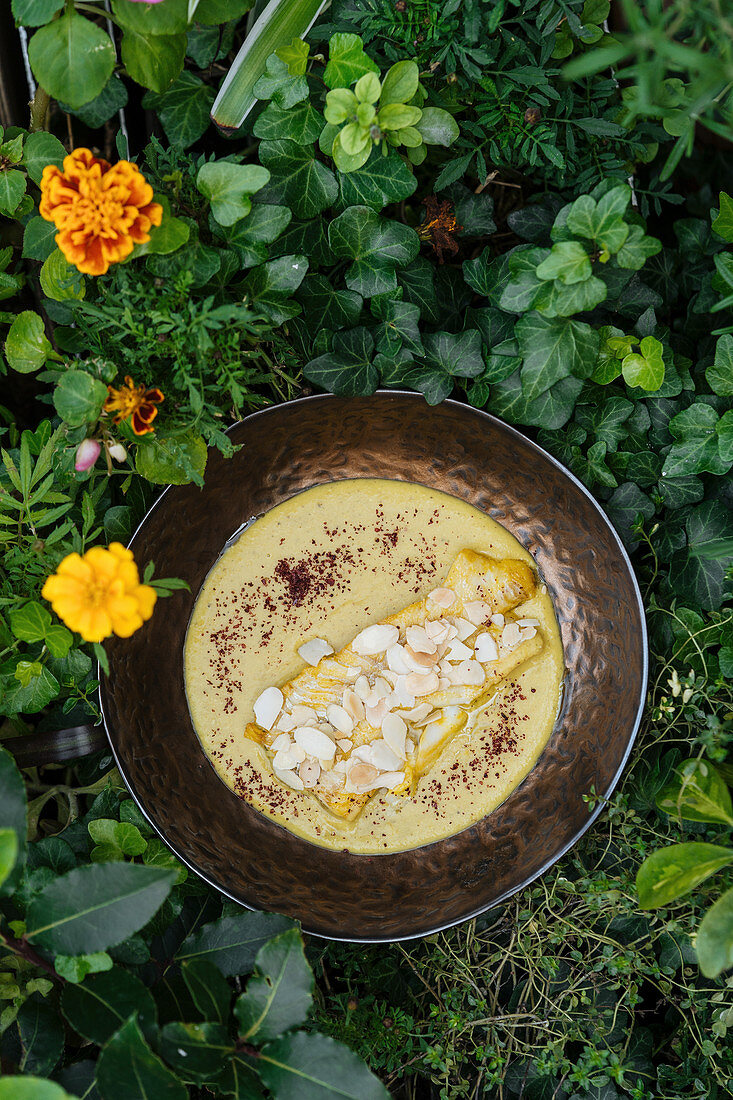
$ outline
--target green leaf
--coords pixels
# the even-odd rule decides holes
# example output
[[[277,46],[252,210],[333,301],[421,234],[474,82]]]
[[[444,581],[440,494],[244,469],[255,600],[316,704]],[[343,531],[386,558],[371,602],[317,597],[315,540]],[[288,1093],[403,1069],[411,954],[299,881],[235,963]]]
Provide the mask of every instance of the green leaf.
[[[147,842],[134,825],[127,822],[119,822],[113,819],[99,818],[88,823],[88,831],[95,844],[110,847],[117,850],[119,857],[142,855],[147,846]]]
[[[25,1071],[46,1075],[51,1073],[59,1061],[64,1050],[64,1034],[63,1027],[53,1006],[36,993],[22,1005],[17,1015],[17,1024],[21,1050],[20,1054],[19,1067]]]
[[[625,356],[622,362],[622,371],[624,379],[628,385],[640,387],[647,391],[657,391],[664,381],[665,367],[663,356],[663,344],[652,336],[646,336],[641,340],[639,353],[631,353]]]
[[[18,206],[25,193],[26,187],[26,179],[22,172],[12,169],[0,169],[0,214],[12,215]]]
[[[602,280],[593,275],[584,281],[565,286],[561,282],[543,283],[533,300],[533,307],[544,314],[553,317],[558,316],[563,317],[592,310],[607,298],[608,291],[606,285]]]
[[[225,237],[227,246],[236,251],[241,267],[250,267],[265,261],[268,255],[267,245],[276,240],[289,224],[292,218],[291,211],[286,207],[254,202],[250,214],[227,231]]]
[[[711,390],[719,396],[724,397],[733,396],[733,334],[724,334],[717,340],[714,364],[707,368],[705,374]]]
[[[215,96],[213,91],[200,78],[189,72],[184,71],[164,92],[147,92],[143,99],[143,105],[156,111],[169,142],[173,145],[184,149],[200,138],[207,128],[210,120],[209,114]]]
[[[380,1081],[370,1072],[365,1064],[347,1047],[324,1035],[299,1032],[281,1038],[265,1046],[260,1052],[257,1062],[257,1071],[264,1084],[281,1100],[389,1100],[389,1094]]]
[[[81,866],[58,878],[32,899],[27,916],[28,938],[46,950],[72,955],[102,950],[121,942],[142,927],[157,910],[169,893],[175,876],[169,871],[139,865],[114,863]]]
[[[161,6],[143,5],[135,0],[113,0],[112,9],[114,16],[125,30],[135,30],[143,34],[152,36],[167,35],[186,32],[189,22],[188,0],[168,0]]]
[[[59,416],[72,427],[76,427],[97,422],[101,413],[102,407],[108,395],[107,385],[81,370],[67,370],[59,380],[53,394],[54,406]]]
[[[708,760],[688,760],[676,770],[675,779],[662,789],[656,799],[656,805],[667,814],[692,821],[733,825],[733,807],[728,787],[714,766]]]
[[[700,969],[706,978],[715,978],[733,965],[733,889],[729,889],[711,908],[705,915],[698,929],[696,940],[696,947]]]
[[[204,1018],[224,1024],[229,1021],[229,1011],[232,998],[232,989],[216,965],[205,958],[194,958],[183,962],[181,966],[182,975],[194,1002]]]
[[[329,43],[329,60],[323,78],[327,87],[331,89],[350,86],[366,73],[379,73],[379,69],[375,62],[364,53],[362,40],[356,34],[346,33],[336,33],[331,36]]]
[[[12,13],[17,24],[28,27],[34,27],[43,25],[49,22],[52,18],[63,6],[63,0],[12,0]]]
[[[40,272],[40,281],[42,290],[47,297],[55,301],[83,300],[86,293],[86,284],[83,276],[74,265],[69,264],[58,247],[48,257],[44,262]]]
[[[137,1013],[144,1034],[151,1034],[155,1031],[157,1011],[152,994],[139,978],[120,966],[115,966],[110,970],[90,975],[82,984],[65,986],[61,998],[61,1009],[65,1018],[72,1028],[87,1040],[101,1046],[110,1038],[133,1013]]]
[[[715,430],[718,437],[720,458],[724,463],[733,464],[733,410],[728,410],[720,419],[715,426]]]
[[[208,25],[215,25],[238,19],[253,7],[252,0],[199,0],[194,13],[194,17],[197,23]]]
[[[649,520],[655,515],[655,506],[647,495],[635,484],[630,482],[624,482],[613,492],[606,505],[607,510],[612,521],[624,540],[627,546],[634,548],[639,543],[634,531],[634,527],[638,519]]]
[[[31,38],[28,49],[29,60],[36,80],[47,90],[50,95],[76,109],[98,96],[111,76],[115,62],[115,50],[109,35],[96,24],[67,8],[60,18],[42,27]]]
[[[733,198],[724,192],[721,192],[719,198],[719,212],[715,219],[711,222],[711,228],[719,237],[728,242],[733,242]]]
[[[662,247],[661,241],[645,235],[643,229],[636,225],[630,225],[627,237],[616,255],[616,261],[620,267],[625,269],[640,270],[648,258],[660,252]]]
[[[0,1100],[76,1100],[57,1083],[34,1076],[14,1076],[3,1076],[0,1080]]]
[[[417,180],[399,155],[391,150],[385,158],[379,149],[374,148],[367,162],[361,168],[347,173],[339,172],[340,205],[344,207],[363,205],[370,207],[377,213],[391,203],[400,202],[411,195],[417,187]]]
[[[222,85],[212,109],[212,116],[218,127],[229,132],[238,129],[256,102],[254,86],[265,71],[266,63],[272,53],[289,47],[294,38],[303,38],[314,22],[324,0],[270,0],[249,31]],[[288,55],[279,58],[288,66],[289,76],[292,59]]]
[[[27,223],[24,230],[22,258],[43,261],[56,249],[55,238],[57,231],[55,224],[48,222],[40,216],[34,216]]]
[[[373,365],[374,339],[365,327],[357,327],[343,332],[337,332],[332,339],[332,351],[307,362],[304,368],[304,375],[310,381],[329,392],[345,396],[364,395],[374,393],[379,379],[377,368]]]
[[[150,35],[126,25],[121,44],[121,53],[122,61],[130,77],[144,87],[158,93],[163,93],[181,72],[184,62],[187,43],[186,33]]]
[[[702,882],[723,867],[733,862],[733,849],[700,842],[689,842],[672,845],[654,852],[644,860],[637,873],[636,884],[640,908],[651,909],[667,905],[690,892]]]
[[[290,43],[279,48],[275,51],[278,57],[287,64],[290,75],[304,75],[307,71],[307,67],[310,50],[309,44],[303,41],[302,38],[294,37]]]
[[[286,139],[275,141],[262,141],[259,150],[259,160],[271,171],[271,180],[268,189],[268,198],[291,208],[296,218],[311,219],[336,202],[338,195],[338,186],[335,175],[316,158],[313,148],[298,145]]]
[[[480,334],[475,330],[468,330],[458,334],[443,332],[425,334],[423,341],[427,364],[453,377],[477,377],[484,370],[484,364]]]
[[[199,170],[196,181],[197,187],[201,194],[210,201],[213,216],[222,226],[230,226],[250,212],[251,202],[249,196],[262,188],[269,181],[270,173],[259,165],[240,165],[223,161],[212,161],[202,166]]]
[[[134,1017],[130,1017],[108,1041],[102,1050],[97,1065],[96,1082],[103,1100],[129,1100],[133,1097],[138,1097],[142,1100],[188,1100],[188,1091],[181,1082],[149,1048]]]
[[[394,354],[401,346],[421,357],[424,353],[419,325],[420,315],[419,308],[413,304],[389,297],[378,297],[371,300],[372,312],[384,322],[377,340],[377,347],[385,354]]]
[[[52,350],[51,345],[46,336],[42,319],[36,312],[25,310],[16,315],[8,333],[5,343],[5,352],[9,365],[20,373],[30,373],[39,369],[43,366]]]
[[[460,132],[458,125],[452,115],[443,109],[432,107],[422,109],[421,117],[414,124],[415,128],[419,133],[426,144],[431,145],[439,145],[447,147],[457,140]]]
[[[0,891],[11,873],[16,863],[19,848],[18,841],[18,835],[13,828],[0,827]]]
[[[183,220],[172,216],[167,210],[159,227],[151,227],[149,240],[135,245],[130,260],[143,255],[168,255],[176,251],[189,241],[191,230],[189,224]]]
[[[15,637],[25,642],[38,642],[43,641],[52,622],[51,614],[43,605],[35,601],[31,601],[18,608],[12,609],[10,613],[10,629]]]
[[[419,239],[415,231],[401,223],[381,218],[366,206],[350,207],[330,224],[328,233],[330,246],[336,256],[353,260],[345,275],[346,285],[352,290],[366,297],[395,290],[397,286],[395,268],[404,266],[416,257],[419,251]]]
[[[105,952],[96,952],[89,954],[73,956],[57,955],[54,961],[54,966],[60,977],[73,984],[81,983],[88,974],[112,970],[113,964],[112,958]]]
[[[292,75],[286,63],[274,53],[266,61],[266,72],[254,83],[253,92],[257,98],[263,100],[270,100],[285,111],[308,97],[308,84],[304,75]]]
[[[243,288],[248,301],[256,311],[268,317],[274,325],[279,325],[300,312],[300,306],[292,297],[293,293],[300,285],[308,269],[308,261],[305,255],[280,257],[251,270],[244,281]]]
[[[175,959],[181,963],[196,959],[204,959],[214,964],[226,976],[243,974],[251,970],[260,947],[272,937],[292,927],[294,923],[283,916],[259,912],[242,912],[232,916],[223,917],[204,926],[199,930],[188,936],[176,954]]]
[[[83,106],[76,109],[74,113],[85,125],[93,129],[99,128],[127,105],[128,99],[127,88],[117,74],[114,73],[99,95]],[[64,108],[69,106],[64,104]]]
[[[161,437],[148,435],[141,439],[136,450],[135,462],[137,472],[153,484],[186,484],[192,481],[198,485],[202,485],[207,458],[207,448],[203,439],[189,432]]]
[[[312,105],[309,101],[305,100],[288,109],[284,109],[275,102],[270,103],[258,117],[253,127],[254,136],[266,140],[287,139],[301,145],[310,145],[317,141],[323,129],[323,116]]]
[[[0,888],[0,894],[9,894],[13,892],[20,878],[25,860],[27,825],[26,795],[24,782],[12,756],[8,751],[0,747],[0,829],[10,829],[15,833],[17,842],[14,865]]]
[[[530,401],[568,375],[574,375],[581,378],[588,377],[594,368],[600,340],[597,333],[587,324],[575,321],[548,319],[536,313],[530,313],[520,319],[516,326],[516,333],[520,351],[524,360],[521,374],[523,393]]]
[[[405,104],[410,102],[417,93],[419,84],[419,67],[414,61],[404,60],[393,64],[387,72],[382,83],[380,98],[380,107],[390,104]]]
[[[357,324],[363,304],[362,296],[350,290],[337,289],[325,275],[307,275],[297,294],[297,299],[301,304],[303,312],[303,319],[309,330],[316,333],[323,329],[334,331],[343,328],[350,328]]]
[[[160,1052],[168,1063],[188,1080],[202,1082],[216,1078],[224,1068],[226,1056],[234,1053],[234,1044],[228,1037],[228,1029],[221,1024],[211,1022],[195,1023],[169,1022],[161,1029],[159,1045]]]
[[[548,257],[536,267],[536,273],[539,279],[546,280],[557,280],[566,285],[582,282],[590,278],[592,271],[590,259],[585,249],[578,241],[563,241],[554,243]]]
[[[313,975],[304,953],[302,939],[297,929],[292,929],[272,939],[260,949],[255,964],[257,973],[249,981],[245,992],[236,1001],[234,1013],[239,1023],[239,1035],[244,1042],[260,1044],[278,1036],[305,1021],[313,1001]]]
[[[16,668],[16,678],[20,681],[18,686],[12,690],[8,690],[3,701],[4,713],[36,713],[41,710],[59,694],[60,688],[58,680],[45,666],[41,666],[38,662],[19,662]],[[27,676],[19,676],[22,664],[28,665]]]
[[[607,192],[597,201],[589,195],[582,195],[571,206],[567,216],[566,226],[571,232],[593,240],[611,253],[617,253],[629,235],[629,225],[622,219],[631,198],[631,188],[626,184],[619,184]]]
[[[45,643],[52,658],[60,659],[66,657],[73,643],[73,636],[67,628],[59,624],[55,624],[46,632]]]

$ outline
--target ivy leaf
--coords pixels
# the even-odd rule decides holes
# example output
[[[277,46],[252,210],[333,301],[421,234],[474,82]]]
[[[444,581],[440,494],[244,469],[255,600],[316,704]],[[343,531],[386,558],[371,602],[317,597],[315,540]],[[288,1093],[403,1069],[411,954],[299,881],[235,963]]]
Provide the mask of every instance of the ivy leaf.
[[[12,867],[8,871],[4,880],[0,887],[0,894],[12,894],[21,876],[25,859],[27,830],[27,807],[24,781],[12,755],[5,749],[0,746],[0,829],[4,832],[10,829],[15,835],[16,841]]]
[[[457,334],[442,332],[426,334],[423,339],[426,361],[429,365],[452,377],[476,377],[482,373],[484,364],[480,334],[475,330],[470,330]]]
[[[404,298],[411,303],[419,307],[422,320],[435,324],[440,323],[441,313],[439,308],[435,285],[435,268],[428,260],[419,256],[416,260],[398,272],[398,282],[404,293]]]
[[[128,94],[126,86],[117,74],[113,73],[106,85],[96,97],[81,107],[76,108],[73,113],[87,126],[93,129],[99,128],[128,104]],[[72,110],[68,105],[58,105],[64,109]]]
[[[685,525],[688,541],[688,550],[674,555],[670,564],[669,582],[681,598],[692,601],[692,606],[698,605],[706,610],[716,610],[730,586],[726,578],[726,572],[733,557],[733,519],[724,505],[717,501],[704,501],[688,515]]]
[[[261,189],[269,181],[270,173],[259,165],[241,165],[223,161],[214,161],[201,165],[196,178],[196,185],[201,194],[210,201],[213,216],[221,226],[230,226],[248,214],[251,209],[251,195]]]
[[[625,482],[616,489],[607,502],[606,508],[614,525],[628,547],[634,549],[638,544],[638,539],[634,530],[635,524],[639,518],[648,521],[652,519],[655,513],[654,505],[647,495],[636,485],[630,482]]]
[[[664,906],[689,893],[703,881],[733,861],[733,850],[717,845],[698,842],[689,842],[672,845],[654,852],[644,860],[637,873],[636,884],[640,907],[647,910]]]
[[[138,977],[122,967],[115,965],[112,969],[90,975],[82,984],[65,986],[61,998],[61,1010],[69,1025],[87,1040],[101,1046],[120,1028],[133,1012],[137,1013],[138,1020],[144,1033],[152,1036],[156,1028],[157,1014],[155,1002],[149,990]]]
[[[352,172],[347,173],[339,172],[340,204],[344,208],[361,205],[371,207],[376,213],[392,203],[400,202],[411,195],[417,187],[417,180],[399,155],[392,151],[385,157],[380,150],[375,148],[364,166]]]
[[[380,351],[384,351],[388,348],[396,350],[402,345],[418,356],[422,356],[424,352],[419,326],[420,311],[417,306],[394,298],[377,296],[371,300],[372,312],[384,322],[378,343]]]
[[[30,601],[22,606],[11,610],[10,615],[10,628],[14,636],[20,640],[33,643],[43,641],[52,623],[51,613],[42,605],[36,601]]]
[[[239,1035],[244,1042],[261,1044],[278,1036],[305,1021],[313,999],[313,974],[304,954],[301,936],[297,929],[292,929],[274,938],[261,948],[255,962],[256,974],[249,980],[246,991],[238,998],[233,1011],[239,1023]]]
[[[215,964],[224,976],[244,974],[251,969],[260,948],[266,941],[284,931],[293,927],[293,922],[282,916],[259,912],[244,912],[231,916],[223,917],[204,926],[187,937],[174,957],[180,963],[195,959],[204,959]]]
[[[214,90],[206,85],[200,78],[189,72],[184,71],[164,92],[148,92],[143,98],[143,106],[155,110],[162,125],[169,142],[183,150],[200,138],[207,128],[210,120],[210,112],[215,96]]]
[[[733,198],[724,192],[721,192],[719,199],[719,211],[716,217],[711,224],[711,228],[719,237],[728,242],[733,242]]]
[[[352,33],[336,33],[331,36],[329,43],[329,60],[323,76],[327,88],[348,87],[368,72],[379,73],[379,69],[375,62],[365,54],[361,38]]]
[[[722,397],[733,397],[733,334],[724,334],[717,340],[714,364],[706,369],[705,375],[712,391]]]
[[[631,188],[626,184],[621,184],[606,192],[598,201],[589,195],[581,195],[571,206],[567,215],[566,226],[571,232],[592,240],[611,253],[617,253],[629,235],[629,226],[622,218],[631,198]]]
[[[345,396],[366,395],[375,392],[379,380],[377,368],[373,365],[374,343],[373,337],[365,327],[358,327],[342,332],[337,332],[333,337],[331,351],[312,360],[304,366],[304,374],[307,379],[326,391]]]
[[[303,255],[280,257],[252,269],[244,280],[244,291],[257,311],[261,312],[271,320],[274,325],[279,325],[300,312],[300,304],[292,298],[293,293],[300,285],[308,270],[308,259]]]
[[[300,145],[311,145],[318,140],[324,125],[324,119],[320,112],[315,109],[309,101],[305,100],[288,109],[283,108],[275,102],[270,103],[258,117],[253,127],[254,136],[264,140],[288,139]]]
[[[540,280],[558,280],[565,285],[570,285],[583,282],[591,277],[592,271],[590,259],[584,247],[578,241],[563,241],[554,243],[548,257],[536,267],[536,274]]]
[[[175,876],[171,872],[133,864],[115,864],[84,865],[59,877],[32,899],[27,916],[28,938],[46,950],[72,955],[102,950],[121,942],[142,927],[158,908],[170,891]]]
[[[53,395],[54,406],[59,416],[72,427],[77,427],[97,421],[108,394],[107,385],[81,370],[67,370],[60,378]]]
[[[642,268],[648,258],[660,252],[663,244],[657,239],[646,235],[641,227],[635,225],[631,225],[625,240],[615,257],[617,264],[624,269],[638,270]]]
[[[670,420],[669,429],[676,440],[666,457],[662,473],[663,477],[671,477],[705,472],[709,472],[721,475],[727,471],[729,465],[721,458],[718,435],[715,430],[719,418],[716,409],[704,402],[698,401]]]
[[[48,668],[36,662],[26,662],[25,676],[20,674],[24,662],[19,662],[15,674],[19,682],[18,686],[7,691],[3,700],[4,713],[36,713],[44,708],[59,694],[60,686],[58,681]]]
[[[96,1080],[103,1100],[129,1100],[131,1096],[149,1097],[158,1100],[188,1100],[188,1091],[181,1082],[152,1051],[146,1042],[135,1019],[132,1015],[109,1040],[102,1050],[97,1063]]]
[[[715,430],[718,436],[720,458],[725,463],[733,463],[733,410],[728,410],[720,419],[715,426]]]
[[[419,251],[419,239],[414,230],[400,223],[381,218],[367,206],[356,206],[349,208],[330,224],[328,232],[330,245],[335,255],[354,260],[345,275],[346,285],[352,290],[366,297],[395,290],[397,286],[396,268],[404,266],[416,257]]]
[[[5,352],[9,365],[20,373],[30,373],[39,369],[43,366],[52,350],[51,345],[45,334],[44,324],[40,316],[33,311],[24,310],[14,317],[5,342]]]
[[[563,378],[571,374],[581,378],[588,377],[592,371],[595,363],[600,341],[599,335],[587,324],[575,321],[548,319],[537,313],[531,313],[521,318],[515,327],[520,351],[523,357],[522,385],[525,398],[531,400]]]
[[[722,896],[706,913],[698,929],[696,940],[696,947],[700,969],[706,978],[715,978],[733,965],[733,889],[729,889]]]
[[[528,402],[524,411],[524,422],[531,425],[542,426],[552,430],[558,429],[564,425],[572,414],[575,403],[583,387],[582,380],[570,376],[561,379],[533,400]]]
[[[268,253],[267,245],[275,241],[288,226],[292,218],[291,212],[287,207],[255,202],[248,216],[227,229],[225,234],[215,221],[212,226],[216,235],[226,242],[227,247],[236,251],[241,267],[250,267],[267,261]]]
[[[338,196],[338,185],[335,176],[326,166],[316,159],[312,147],[300,146],[286,138],[275,141],[262,141],[259,150],[259,160],[272,172],[267,199],[290,208],[296,217],[304,219],[313,218],[335,202]]]
[[[629,386],[642,388],[647,391],[655,391],[659,389],[664,381],[665,367],[663,356],[663,344],[652,336],[646,336],[641,340],[639,352],[626,355],[622,361],[622,371],[624,379]]]
[[[556,317],[563,317],[592,310],[607,298],[608,291],[606,285],[602,280],[592,275],[587,280],[566,286],[559,282],[543,283],[533,299],[533,307],[547,316]]]
[[[278,57],[287,64],[290,75],[303,75],[307,72],[307,67],[310,50],[310,45],[300,38],[294,37],[290,43],[279,48],[275,51]],[[228,0],[224,1],[228,4]],[[249,0],[245,1],[249,4]]]
[[[288,64],[273,52],[266,61],[266,72],[254,83],[253,92],[257,99],[264,100],[271,100],[279,107],[285,110],[308,98],[308,84],[305,75],[291,75]]]
[[[87,103],[99,95],[112,74],[115,62],[115,50],[109,35],[97,25],[68,7],[61,17],[40,28],[31,38],[28,49],[29,60],[36,79],[52,97],[68,104],[74,109]]]
[[[521,246],[508,255],[507,264],[510,277],[501,291],[498,302],[500,308],[510,312],[523,313],[532,308],[535,299],[544,284],[537,274],[537,269],[550,254],[548,249],[529,246]],[[464,273],[466,280],[474,289],[488,297],[493,287],[492,272],[493,266],[489,260],[489,251],[487,248],[478,259],[464,263]],[[481,268],[476,261],[483,261]]]
[[[303,318],[309,330],[317,332],[324,328],[334,331],[356,325],[360,315],[363,303],[361,295],[349,290],[336,288],[325,275],[316,274],[306,276],[296,296],[303,309]]]

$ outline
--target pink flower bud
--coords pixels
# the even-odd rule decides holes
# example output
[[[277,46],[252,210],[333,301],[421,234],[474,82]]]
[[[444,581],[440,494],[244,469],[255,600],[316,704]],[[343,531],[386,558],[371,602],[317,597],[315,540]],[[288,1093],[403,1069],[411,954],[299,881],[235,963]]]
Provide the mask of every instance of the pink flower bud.
[[[96,463],[101,451],[101,445],[97,440],[91,439],[85,439],[77,448],[75,459],[75,470],[78,472],[83,472],[89,469]]]
[[[115,443],[108,446],[108,452],[112,459],[117,462],[123,462],[127,457],[127,452],[124,446],[120,443]]]

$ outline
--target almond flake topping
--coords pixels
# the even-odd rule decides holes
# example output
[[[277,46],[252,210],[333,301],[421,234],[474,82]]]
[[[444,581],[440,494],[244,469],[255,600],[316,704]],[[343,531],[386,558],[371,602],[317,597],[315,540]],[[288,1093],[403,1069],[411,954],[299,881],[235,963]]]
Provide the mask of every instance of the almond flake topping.
[[[446,609],[452,606],[456,599],[456,594],[452,589],[444,587],[440,587],[429,593],[428,598],[440,607]]]
[[[432,653],[428,653],[420,651],[414,651],[409,645],[404,648],[405,658],[405,663],[409,666],[409,670],[415,672],[432,669],[438,659],[436,647]]]
[[[407,726],[404,720],[396,714],[389,714],[383,719],[381,727],[382,736],[389,747],[396,756],[401,759],[405,760],[405,743],[407,732]]]
[[[501,643],[507,649],[515,649],[522,641],[520,628],[516,622],[508,622],[503,628],[501,636]]]
[[[344,689],[342,700],[344,709],[354,722],[357,722],[364,718],[365,713],[364,702],[353,689]]]
[[[427,654],[431,654],[435,653],[437,647],[435,641],[428,636],[426,629],[419,626],[407,626],[405,633],[407,644],[413,652],[421,652]]]
[[[336,747],[334,742],[322,731],[306,725],[295,730],[294,736],[296,741],[305,751],[309,755],[321,760],[332,761],[335,755]]]
[[[284,696],[279,688],[272,686],[265,689],[258,697],[254,704],[254,713],[256,721],[263,729],[271,730],[283,706]]]
[[[491,607],[482,600],[464,602],[464,609],[466,616],[470,622],[477,626],[486,622],[490,615]]]
[[[452,621],[453,630],[456,632],[453,636],[457,636],[460,641],[464,641],[475,632],[475,625],[464,618],[457,618]]]
[[[296,791],[302,791],[304,788],[304,784],[301,778],[293,771],[288,769],[284,770],[275,767],[273,760],[273,769],[278,779],[287,786]]]
[[[354,723],[351,716],[344,707],[337,704],[332,704],[327,708],[326,715],[328,720],[335,729],[344,734],[348,734],[352,732]]]
[[[405,679],[405,690],[414,696],[421,696],[430,694],[437,690],[439,686],[439,678],[436,672],[430,672],[426,675],[422,675],[412,672]]]
[[[371,762],[381,771],[385,771],[390,772],[399,769],[404,758],[395,753],[384,739],[378,739],[371,743]]]
[[[307,641],[299,647],[297,651],[300,657],[308,664],[312,666],[316,666],[324,656],[330,655],[334,653],[334,648],[324,639],[316,638]]]
[[[320,778],[321,770],[320,764],[314,760],[306,760],[299,766],[298,775],[305,789],[314,788]]]
[[[287,733],[282,733],[275,738],[270,746],[271,751],[276,752],[283,750],[287,750],[292,746],[292,742]]]
[[[499,653],[497,644],[493,637],[487,632],[483,632],[478,635],[475,642],[475,656],[478,661],[482,663],[491,662],[498,660]]]
[[[505,620],[505,616],[501,613],[497,613],[492,615],[490,620],[492,624],[500,628],[504,627]]]
[[[473,656],[473,649],[466,646],[463,642],[456,638],[450,644],[447,650],[446,655],[447,660],[452,661],[461,661],[469,659]]]
[[[372,656],[380,654],[396,643],[399,637],[399,629],[395,626],[384,624],[375,624],[364,629],[353,640],[352,647],[359,656]]]

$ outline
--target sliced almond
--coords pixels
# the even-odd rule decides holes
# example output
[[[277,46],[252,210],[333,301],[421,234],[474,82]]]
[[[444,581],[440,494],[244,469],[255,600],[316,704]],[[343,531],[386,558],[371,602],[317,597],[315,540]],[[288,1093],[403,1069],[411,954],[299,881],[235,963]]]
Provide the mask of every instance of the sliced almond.
[[[496,613],[491,616],[490,620],[492,624],[500,628],[504,627],[505,620],[505,616],[501,613]]]
[[[353,741],[349,739],[340,739],[336,743],[340,750],[344,753],[350,752],[353,746]]]
[[[335,729],[344,734],[349,734],[353,731],[354,722],[351,716],[344,707],[337,704],[331,704],[327,709],[326,713],[328,720]]]
[[[413,726],[417,729],[424,727],[437,718],[439,712],[433,708],[426,704],[429,708],[426,714],[413,722]]]
[[[253,706],[255,720],[260,727],[267,730],[272,729],[283,705],[284,697],[280,689],[274,686],[266,688],[258,697]]]
[[[391,790],[402,785],[405,781],[405,773],[400,771],[395,771],[379,774],[378,786]]]
[[[415,651],[408,645],[404,648],[405,662],[408,666],[410,671],[419,671],[422,669],[432,669],[436,662],[437,658],[437,647],[434,647],[432,654],[421,651]]]
[[[296,764],[300,764],[305,760],[307,755],[305,749],[300,745],[295,743],[289,751],[289,754]]]
[[[521,641],[521,635],[520,628],[516,622],[508,622],[504,627],[501,634],[501,643],[504,648],[511,650],[517,647]]]
[[[289,748],[275,753],[272,763],[274,770],[285,770],[292,769],[298,762],[297,758]]]
[[[498,660],[499,653],[497,644],[493,637],[487,632],[482,632],[476,638],[474,651],[476,660],[482,663],[491,662]]]
[[[302,791],[304,788],[303,780],[292,770],[288,769],[284,770],[278,769],[274,769],[278,779],[289,787],[296,791]]]
[[[429,703],[421,703],[408,710],[401,710],[398,716],[407,722],[415,723],[430,713],[432,709]]]
[[[287,733],[280,733],[273,741],[270,746],[271,751],[274,753],[281,751],[287,751],[292,746],[293,742]]]
[[[376,787],[379,776],[379,772],[373,765],[366,763],[356,763],[348,771],[344,790],[350,793],[366,793]]]
[[[452,606],[456,599],[456,594],[452,589],[444,587],[440,587],[429,593],[428,598],[439,607],[446,609]]]
[[[361,675],[355,680],[354,689],[355,693],[363,700],[367,698],[371,690],[371,686],[366,676]]]
[[[404,755],[400,756],[394,752],[385,739],[378,739],[371,743],[372,753],[372,763],[381,771],[393,771],[400,768],[403,760],[405,759]]]
[[[417,697],[430,694],[438,689],[439,683],[438,673],[430,672],[426,675],[422,675],[413,672],[408,675],[405,680],[405,689],[412,695]]]
[[[467,660],[456,666],[454,675],[456,683],[469,686],[478,686],[484,683],[486,677],[485,672],[481,664],[475,660]]]
[[[319,763],[315,760],[308,759],[301,763],[298,771],[298,775],[305,789],[311,789],[316,786],[321,774],[321,768]]]
[[[428,636],[437,644],[447,639],[450,625],[447,621],[442,619],[430,620],[426,621],[425,626],[425,630]]]
[[[531,626],[520,627],[521,641],[526,641],[534,638],[537,633],[536,627]]]
[[[317,721],[317,716],[315,710],[311,707],[299,704],[292,707],[292,715],[298,725],[304,725]]]
[[[392,693],[392,685],[380,675],[376,677],[374,684],[374,691],[379,699],[386,698]]]
[[[536,628],[540,626],[539,620],[535,618],[521,618],[516,620],[518,626],[523,627],[532,627]]]
[[[315,638],[307,641],[300,646],[297,651],[300,657],[308,664],[312,666],[316,666],[324,656],[330,655],[334,653],[333,647],[325,639]]]
[[[385,741],[393,753],[400,759],[405,760],[405,743],[407,731],[407,727],[405,722],[402,718],[395,714],[388,714],[383,720],[381,726],[382,737]]]
[[[300,727],[293,732],[295,740],[305,751],[307,755],[312,756],[320,760],[333,760],[335,755],[336,747],[334,742],[324,733],[320,730],[310,726]]]
[[[464,641],[475,632],[475,625],[467,620],[468,619],[458,617],[452,620],[452,624],[460,641]]]
[[[428,654],[434,653],[436,649],[436,645],[432,638],[428,635],[425,628],[417,625],[413,625],[406,628],[405,634],[407,643],[411,650]]]
[[[362,630],[353,640],[352,647],[359,656],[369,656],[381,654],[398,641],[399,631],[397,627],[385,624],[376,624]]]
[[[467,619],[476,626],[483,624],[489,619],[491,610],[489,605],[482,600],[464,602],[464,609]]]
[[[364,702],[356,693],[353,689],[345,689],[343,693],[342,701],[344,709],[355,723],[363,719],[365,714]]]
[[[405,648],[399,644],[395,644],[388,649],[386,654],[388,667],[392,671],[398,674],[407,674],[410,669],[405,660]]]
[[[406,756],[410,756],[414,752],[415,748],[415,741],[411,738],[407,737],[405,745]]]
[[[289,733],[300,724],[292,714],[283,711],[277,721],[275,729]]]
[[[385,699],[380,699],[373,705],[365,704],[366,720],[374,727],[380,727],[382,721],[388,712],[389,708]]]
[[[473,649],[470,648],[457,638],[451,641],[446,652],[446,659],[450,661],[461,661],[470,659],[473,655]]]

